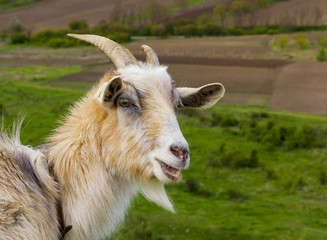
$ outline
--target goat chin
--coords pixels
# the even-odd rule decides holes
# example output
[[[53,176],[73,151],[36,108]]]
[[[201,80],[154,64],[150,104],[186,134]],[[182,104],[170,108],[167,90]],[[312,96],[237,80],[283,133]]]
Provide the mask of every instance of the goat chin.
[[[143,183],[139,183],[140,192],[150,201],[152,201],[158,205],[169,211],[173,213],[175,213],[174,207],[168,197],[164,188],[164,184],[160,182],[141,182]]]
[[[25,239],[54,239],[42,235],[39,231],[44,229],[54,235],[59,231],[56,210],[57,185],[49,175],[49,168],[56,179],[60,195],[60,202],[63,214],[61,221],[65,226],[72,225],[72,229],[65,235],[65,240],[99,240],[109,236],[122,221],[132,198],[139,191],[149,200],[171,212],[176,212],[164,189],[164,183],[176,182],[181,179],[180,169],[185,169],[189,164],[189,148],[177,122],[177,108],[182,107],[204,108],[211,106],[224,95],[224,87],[218,83],[208,84],[199,88],[175,88],[166,66],[161,66],[155,53],[149,46],[142,46],[147,62],[143,63],[138,62],[131,52],[111,40],[100,36],[69,34],[69,36],[91,43],[98,47],[110,58],[117,68],[108,72],[88,94],[71,108],[67,117],[48,139],[41,152],[15,143],[0,133],[0,234],[2,240]],[[1,214],[12,205],[27,204],[27,207],[41,205],[41,211],[35,207],[31,211],[32,217],[26,220],[27,224],[23,227],[16,223],[20,231],[3,229],[1,220],[7,218]],[[19,233],[31,231],[35,231],[36,235],[17,237]],[[11,219],[18,219],[17,215],[21,210],[17,207]],[[25,192],[16,190],[30,182],[30,187],[25,187]],[[8,233],[15,237],[3,237],[4,232]],[[14,201],[15,194],[19,195],[18,201]],[[2,204],[3,200],[9,199],[6,204]],[[13,174],[17,168],[19,174]]]

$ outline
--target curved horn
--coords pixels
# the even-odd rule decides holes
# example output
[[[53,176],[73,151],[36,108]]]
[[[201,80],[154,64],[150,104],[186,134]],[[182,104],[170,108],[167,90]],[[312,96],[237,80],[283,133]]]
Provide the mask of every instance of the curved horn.
[[[117,68],[121,68],[128,65],[133,64],[139,65],[138,61],[136,59],[129,50],[125,48],[117,43],[107,38],[101,36],[84,34],[66,34],[70,37],[71,37],[88,42],[96,46],[104,52],[112,61]]]
[[[155,66],[159,66],[160,64],[158,58],[156,54],[152,48],[146,45],[142,45],[141,48],[142,49],[146,56],[146,61],[151,64]]]

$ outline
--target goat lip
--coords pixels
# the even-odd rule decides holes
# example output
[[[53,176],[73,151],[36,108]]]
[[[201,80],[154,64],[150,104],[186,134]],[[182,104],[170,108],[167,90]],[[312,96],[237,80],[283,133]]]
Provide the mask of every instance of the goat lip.
[[[172,181],[177,181],[180,177],[181,173],[180,175],[180,169],[173,167],[158,159],[156,159],[160,164],[161,168],[163,172],[167,177],[169,179]]]

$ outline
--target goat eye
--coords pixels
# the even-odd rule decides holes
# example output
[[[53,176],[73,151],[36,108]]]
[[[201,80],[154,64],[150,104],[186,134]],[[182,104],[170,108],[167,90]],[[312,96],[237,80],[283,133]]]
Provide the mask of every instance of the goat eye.
[[[122,107],[129,107],[131,105],[131,101],[130,100],[125,98],[121,98],[120,100],[119,98],[119,105]]]

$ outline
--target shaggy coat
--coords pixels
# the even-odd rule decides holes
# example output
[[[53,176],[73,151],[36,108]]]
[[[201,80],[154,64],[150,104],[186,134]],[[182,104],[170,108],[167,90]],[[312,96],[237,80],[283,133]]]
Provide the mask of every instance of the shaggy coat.
[[[165,155],[169,148],[164,144],[171,141],[171,137],[180,143],[187,144],[179,129],[176,118],[176,110],[180,96],[173,87],[170,76],[166,73],[166,67],[154,67],[146,64],[141,66],[131,66],[107,74],[93,90],[84,98],[72,108],[70,114],[49,140],[47,154],[59,182],[63,208],[65,224],[74,226],[67,236],[67,239],[72,240],[101,239],[109,235],[124,218],[124,214],[132,197],[139,191],[150,200],[167,209],[174,212],[173,207],[164,191],[163,182],[177,181],[180,177],[179,172],[170,179],[159,179],[163,168],[155,166],[159,163],[153,160],[153,156],[163,159],[167,158]],[[124,80],[119,95],[130,98],[136,106],[131,109],[124,109],[115,102],[111,105],[101,105],[97,99],[102,88],[118,76]],[[186,168],[188,164],[188,159],[177,166],[167,161],[169,165],[178,168]],[[173,155],[168,160],[176,161]],[[165,152],[160,152],[163,147]],[[156,171],[161,171],[157,175]]]
[[[0,240],[58,240],[59,236],[58,223],[56,207],[56,201],[57,195],[56,184],[49,175],[46,157],[38,150],[27,147],[20,144],[18,134],[11,139],[3,132],[0,132]]]
[[[0,239],[55,239],[59,237],[56,209],[56,184],[49,175],[48,167],[57,181],[60,197],[59,201],[63,214],[63,225],[73,227],[64,238],[68,240],[100,240],[110,235],[122,220],[132,197],[140,191],[145,197],[173,213],[174,209],[164,189],[164,184],[175,182],[181,179],[181,169],[187,168],[190,162],[188,145],[180,130],[176,116],[179,107],[194,107],[199,108],[208,107],[216,103],[224,94],[224,87],[218,83],[209,84],[198,88],[175,88],[166,66],[160,66],[156,55],[150,47],[143,45],[142,48],[146,55],[147,63],[139,63],[128,50],[108,39],[92,35],[69,35],[90,42],[101,48],[114,62],[117,69],[107,73],[91,91],[71,108],[68,115],[47,142],[42,151],[44,156],[40,151],[23,146],[16,140],[12,141],[2,133],[0,140],[0,235]]]

